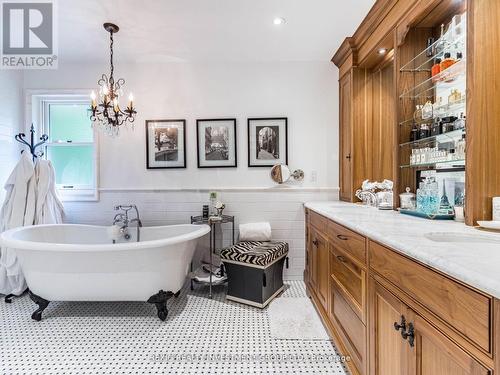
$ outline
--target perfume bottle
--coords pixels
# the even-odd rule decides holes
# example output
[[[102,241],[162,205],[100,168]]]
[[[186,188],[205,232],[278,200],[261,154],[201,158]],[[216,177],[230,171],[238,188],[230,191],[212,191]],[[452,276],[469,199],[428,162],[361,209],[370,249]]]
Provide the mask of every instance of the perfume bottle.
[[[419,131],[416,123],[414,122],[413,121],[412,127],[410,133],[410,141],[413,142],[419,139],[418,136]]]
[[[424,123],[425,124],[421,124],[419,130],[418,139],[421,139],[426,138],[430,136],[430,130],[429,125]]]
[[[453,124],[454,131],[455,130],[465,129],[466,125],[466,118],[462,112],[460,115],[460,116]]]
[[[457,89],[452,89],[449,96],[448,97],[448,104],[453,104],[461,101],[462,100],[462,96],[461,92]]]
[[[416,105],[416,110],[414,111],[413,118],[417,122],[422,120],[422,111],[423,105]]]
[[[423,120],[431,119],[433,116],[433,106],[430,100],[428,100],[423,106],[421,112],[421,116]]]
[[[450,52],[446,52],[444,55],[444,59],[441,61],[440,66],[440,70],[443,71],[447,69],[454,64],[455,64],[456,60],[452,58],[451,59],[451,54]]]
[[[432,81],[435,82],[439,81],[437,80],[439,79],[434,77],[439,74],[441,71],[441,67],[440,65],[442,61],[440,58],[436,58],[434,62],[434,64],[431,69],[431,76],[433,77]]]

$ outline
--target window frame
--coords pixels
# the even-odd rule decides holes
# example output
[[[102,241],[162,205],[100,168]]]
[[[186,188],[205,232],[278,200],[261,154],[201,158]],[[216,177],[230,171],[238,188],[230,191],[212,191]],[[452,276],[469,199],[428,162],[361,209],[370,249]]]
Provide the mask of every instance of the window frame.
[[[49,106],[52,104],[65,104],[69,103],[80,104],[88,104],[90,108],[89,90],[27,90],[26,97],[26,118],[31,118],[30,125],[27,125],[27,132],[33,122],[38,135],[45,134],[49,135],[50,130],[49,125]],[[60,147],[93,146],[94,177],[92,185],[79,185],[55,186],[58,192],[62,201],[99,201],[99,132],[93,128],[93,142],[48,142],[43,145],[44,159],[48,158],[47,146]]]

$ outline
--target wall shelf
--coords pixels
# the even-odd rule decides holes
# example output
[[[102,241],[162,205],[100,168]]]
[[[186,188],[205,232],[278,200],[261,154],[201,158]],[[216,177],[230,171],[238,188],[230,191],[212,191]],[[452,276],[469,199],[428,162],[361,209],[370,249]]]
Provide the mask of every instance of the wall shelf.
[[[411,88],[405,91],[400,95],[400,99],[408,98],[409,99],[433,99],[435,96],[435,89],[450,89],[456,87],[459,80],[465,80],[466,76],[466,60],[462,59],[433,77],[428,78]]]
[[[425,163],[413,164],[409,164],[401,165],[400,167],[401,169],[408,168],[416,168],[433,167],[437,169],[455,169],[460,170],[464,168],[465,164],[465,160],[464,159],[460,159],[458,160],[449,161],[435,162]]]
[[[441,105],[434,108],[434,111],[438,113],[462,112],[465,113],[466,109],[466,98],[464,97],[460,100],[452,103],[446,104]],[[428,119],[416,120],[413,118],[409,119],[399,122],[399,126],[418,124],[430,124],[434,122],[438,118],[444,117],[442,116],[438,116],[434,115],[433,117]]]
[[[433,136],[424,138],[414,141],[405,142],[400,144],[399,147],[414,146],[421,146],[433,143],[443,143],[463,138],[462,137],[465,133],[465,129],[459,129],[453,131]]]
[[[437,40],[430,46],[426,48],[402,67],[400,69],[401,72],[430,72],[435,59],[439,59],[443,60],[446,52],[452,47],[456,50],[465,52],[466,43],[465,35],[462,34],[451,41],[447,41],[447,35]],[[433,51],[429,57],[428,54],[429,50]]]

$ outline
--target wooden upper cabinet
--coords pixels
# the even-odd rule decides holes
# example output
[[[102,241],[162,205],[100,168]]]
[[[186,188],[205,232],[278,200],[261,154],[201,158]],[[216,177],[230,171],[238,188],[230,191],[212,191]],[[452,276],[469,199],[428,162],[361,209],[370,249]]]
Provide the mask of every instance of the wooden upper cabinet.
[[[426,163],[409,162],[412,148],[420,148],[411,142],[412,119],[418,105],[423,105],[429,100],[433,103],[446,102],[449,93],[439,80],[432,82],[430,68],[420,68],[418,63],[411,70],[406,64],[426,50],[428,38],[439,38],[441,24],[448,24],[454,15],[467,11],[467,46],[462,48],[462,52],[467,52],[461,66],[466,67],[460,79],[466,81],[466,98],[465,109],[451,110],[446,116],[465,114],[466,118],[465,183],[465,213],[466,225],[475,225],[478,220],[492,220],[492,197],[500,196],[500,150],[498,146],[500,138],[500,107],[497,103],[500,96],[500,87],[497,83],[500,72],[499,54],[500,36],[498,25],[500,18],[500,0],[377,0],[372,8],[354,34],[346,38],[331,60],[339,67],[340,101],[339,123],[340,141],[340,199],[347,201],[356,201],[354,194],[364,179],[379,180],[386,178],[394,180],[395,199],[408,186],[416,191],[420,171],[432,168]],[[423,88],[431,84],[435,87],[431,96],[426,89],[416,95],[415,87]],[[463,157],[460,152],[455,170],[463,173]],[[380,48],[388,49],[386,54],[377,54]],[[460,82],[456,86],[461,92],[464,85]],[[455,133],[457,144],[462,134]]]
[[[346,201],[351,201],[353,193],[352,188],[352,165],[351,161],[352,157],[351,152],[351,75],[348,73],[341,78],[339,82],[340,114],[340,125],[339,129],[340,137],[340,199]]]

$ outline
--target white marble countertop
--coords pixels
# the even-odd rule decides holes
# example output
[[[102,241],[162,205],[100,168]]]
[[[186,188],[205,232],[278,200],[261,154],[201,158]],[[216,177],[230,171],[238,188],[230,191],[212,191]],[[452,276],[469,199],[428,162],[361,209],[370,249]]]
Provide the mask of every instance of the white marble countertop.
[[[500,299],[500,234],[483,231],[452,221],[436,221],[399,214],[395,211],[385,211],[350,203],[336,201],[304,203],[306,207],[355,231],[465,283],[495,297]]]

